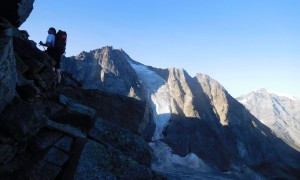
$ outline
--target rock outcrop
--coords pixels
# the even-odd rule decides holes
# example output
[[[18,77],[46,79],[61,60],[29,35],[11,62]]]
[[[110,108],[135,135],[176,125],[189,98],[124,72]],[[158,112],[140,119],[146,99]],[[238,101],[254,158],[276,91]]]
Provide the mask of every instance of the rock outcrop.
[[[6,37],[0,37],[1,38],[0,45],[0,82],[1,86],[0,93],[0,112],[2,112],[4,108],[8,103],[12,101],[12,100],[15,95],[15,91],[17,82],[16,67],[16,59],[13,52],[13,42],[12,38]],[[0,23],[4,23],[2,22],[4,21],[0,22]]]
[[[137,99],[96,90],[83,89],[80,83],[70,76],[67,72],[63,72],[62,87],[58,88],[55,85],[55,74],[52,69],[55,62],[49,56],[32,45],[30,41],[23,37],[18,27],[28,16],[34,1],[11,1],[1,2],[0,33],[0,156],[0,179],[128,179],[162,179],[163,177],[155,173],[151,168],[153,153],[151,148],[141,136],[149,119],[149,113],[146,102]],[[112,85],[114,76],[121,72],[115,70],[112,76],[103,68],[104,83]],[[125,85],[115,91],[138,96]],[[108,69],[112,71],[108,61],[104,63]],[[7,11],[2,11],[2,8],[7,8]],[[111,54],[104,54],[105,58]],[[106,88],[110,90],[107,84]]]
[[[10,23],[14,25],[15,27],[19,27],[22,23],[24,23],[29,16],[32,10],[33,10],[33,6],[34,0],[2,0],[0,4],[1,4],[0,9],[0,17],[3,17],[10,21]]]

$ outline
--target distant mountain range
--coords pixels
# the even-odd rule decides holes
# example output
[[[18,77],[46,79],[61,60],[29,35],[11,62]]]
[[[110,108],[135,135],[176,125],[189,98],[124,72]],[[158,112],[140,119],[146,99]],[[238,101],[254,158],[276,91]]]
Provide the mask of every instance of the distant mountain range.
[[[275,136],[271,130],[251,114],[247,109],[228,93],[220,83],[204,74],[198,74],[193,78],[183,69],[170,68],[166,69],[160,69],[144,65],[132,59],[123,51],[108,46],[103,48],[81,53],[77,56],[70,57],[63,60],[62,65],[63,70],[70,73],[76,79],[82,83],[82,87],[88,89],[97,89],[145,101],[149,109],[149,122],[140,125],[139,131],[149,143],[155,153],[155,159],[152,163],[153,169],[171,177],[186,179],[183,177],[196,178],[221,177],[223,179],[248,178],[252,179],[268,177],[275,177],[292,178],[299,175],[296,169],[300,169],[300,153],[287,145],[280,139]]]
[[[259,90],[251,92],[245,95],[238,97],[237,100],[243,104],[244,104],[247,109],[264,124],[271,128],[274,133],[288,144],[296,149],[300,152],[300,99],[296,98],[297,97],[282,94],[273,92],[265,89],[259,89]]]

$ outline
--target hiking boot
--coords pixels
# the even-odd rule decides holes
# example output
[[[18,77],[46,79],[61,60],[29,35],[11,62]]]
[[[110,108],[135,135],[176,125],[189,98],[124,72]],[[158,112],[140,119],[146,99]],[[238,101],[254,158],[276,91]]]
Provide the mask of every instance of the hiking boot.
[[[57,84],[56,82],[53,82],[50,87],[52,89],[56,88]]]
[[[62,87],[61,83],[56,83],[56,87],[57,89],[61,89]]]

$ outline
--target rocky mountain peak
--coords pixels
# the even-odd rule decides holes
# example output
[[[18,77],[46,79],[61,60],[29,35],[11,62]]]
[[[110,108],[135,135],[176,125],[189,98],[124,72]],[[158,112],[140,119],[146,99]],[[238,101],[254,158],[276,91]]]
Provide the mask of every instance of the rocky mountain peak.
[[[220,120],[220,123],[223,125],[228,125],[229,122],[227,118],[228,108],[229,105],[227,100],[227,96],[228,94],[222,85],[215,80],[211,78],[207,75],[201,74],[197,74],[196,78],[201,85],[205,93],[209,98],[213,107],[215,113],[219,116]]]
[[[62,69],[71,73],[74,78],[78,80],[83,83],[83,88],[90,89],[97,89],[128,96],[140,99],[142,98],[141,89],[137,75],[128,62],[125,54],[123,51],[114,49],[110,46],[107,46],[100,49],[93,50],[89,52],[83,52],[76,56],[64,59],[62,62]]]
[[[170,93],[173,98],[172,97],[171,105],[172,113],[175,114],[182,115],[187,117],[191,117],[200,118],[200,116],[193,104],[194,94],[193,96],[192,90],[190,84],[191,79],[192,79],[184,69],[169,68],[169,76],[167,80],[167,83],[170,89]]]
[[[243,104],[247,109],[263,123],[269,127],[275,132],[277,136],[284,140],[289,145],[299,150],[300,150],[300,138],[299,140],[300,135],[299,131],[300,123],[300,100],[292,96],[287,95],[279,93],[275,93],[269,90],[265,89],[259,89],[259,90],[251,92],[245,95],[238,97],[237,100]]]

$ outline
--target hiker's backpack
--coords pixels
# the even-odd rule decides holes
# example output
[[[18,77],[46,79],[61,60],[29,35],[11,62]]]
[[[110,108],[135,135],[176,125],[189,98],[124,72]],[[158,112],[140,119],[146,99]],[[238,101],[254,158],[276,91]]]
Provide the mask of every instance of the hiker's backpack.
[[[64,31],[60,30],[56,33],[55,38],[55,43],[54,47],[62,54],[64,54],[66,49],[67,35],[68,34]]]

